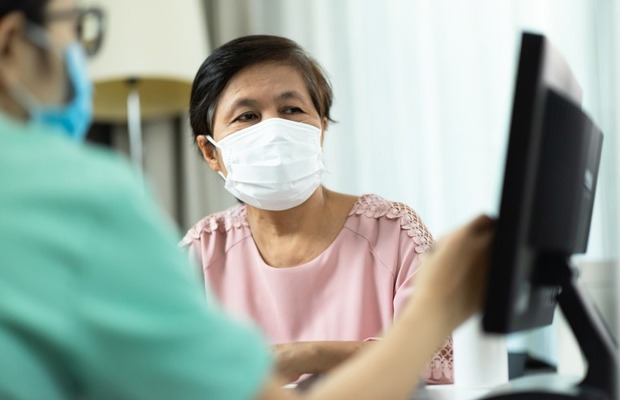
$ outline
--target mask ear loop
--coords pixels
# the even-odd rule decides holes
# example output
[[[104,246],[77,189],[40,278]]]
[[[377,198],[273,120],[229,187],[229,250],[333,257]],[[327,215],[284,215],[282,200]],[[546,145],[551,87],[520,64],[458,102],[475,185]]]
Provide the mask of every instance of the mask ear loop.
[[[221,148],[220,147],[213,139],[210,135],[203,135],[206,137],[207,141],[208,141],[214,146],[217,148]]]
[[[27,22],[24,27],[24,34],[31,43],[43,50],[48,51],[50,46],[46,33],[44,29],[30,22]],[[41,103],[35,96],[19,87],[12,85],[8,87],[8,89],[13,99],[23,108],[29,113],[31,109],[41,106]]]
[[[27,22],[23,29],[25,35],[30,42],[41,49],[48,52],[52,53],[53,56],[59,56],[52,49],[47,32],[44,28],[31,22]],[[19,105],[27,110],[30,110],[42,106],[41,102],[35,96],[21,88],[10,86],[9,90],[13,98]]]
[[[221,148],[213,139],[210,135],[205,135],[206,138],[208,142],[212,144],[213,146],[217,148]],[[221,171],[217,171],[217,172],[222,179],[226,182],[227,179]]]
[[[42,49],[46,50],[50,50],[51,47],[47,33],[44,28],[34,24],[32,22],[28,22],[24,27],[24,32],[30,41],[34,44]]]

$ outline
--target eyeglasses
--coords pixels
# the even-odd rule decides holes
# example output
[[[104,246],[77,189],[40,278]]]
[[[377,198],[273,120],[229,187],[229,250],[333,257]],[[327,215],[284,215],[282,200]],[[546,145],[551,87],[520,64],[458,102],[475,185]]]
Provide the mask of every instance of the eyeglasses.
[[[76,32],[78,39],[84,49],[86,54],[90,57],[94,56],[100,48],[102,43],[105,31],[105,20],[103,10],[93,7],[91,8],[78,8],[51,12],[46,14],[46,20],[50,21],[70,19],[76,19]]]

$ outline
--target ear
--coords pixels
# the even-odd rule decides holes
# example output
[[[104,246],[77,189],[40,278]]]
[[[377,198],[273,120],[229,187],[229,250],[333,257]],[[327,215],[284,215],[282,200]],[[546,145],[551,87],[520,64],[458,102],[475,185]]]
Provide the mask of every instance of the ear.
[[[0,89],[3,89],[10,85],[17,77],[19,73],[19,61],[18,59],[21,33],[25,24],[25,16],[20,12],[15,11],[8,14],[0,19]]]
[[[328,119],[325,117],[324,117],[321,122],[322,131],[321,136],[321,145],[322,147],[325,138],[325,134],[327,130],[328,126]]]
[[[224,171],[222,167],[219,160],[221,159],[219,154],[216,148],[207,140],[205,135],[199,135],[196,140],[199,148],[204,159],[212,170],[216,172]]]

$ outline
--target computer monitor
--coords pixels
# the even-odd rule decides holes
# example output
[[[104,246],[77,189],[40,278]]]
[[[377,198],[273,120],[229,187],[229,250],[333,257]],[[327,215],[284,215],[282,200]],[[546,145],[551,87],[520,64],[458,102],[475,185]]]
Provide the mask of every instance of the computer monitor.
[[[580,108],[581,90],[567,64],[543,36],[529,33],[523,34],[515,90],[500,209],[491,259],[490,281],[484,315],[484,329],[490,332],[506,333],[544,326],[551,323],[556,303],[558,286],[536,283],[537,274],[545,274],[545,265],[539,265],[541,260],[548,256],[568,257],[586,250],[602,145],[602,135]]]
[[[586,252],[603,139],[601,132],[581,108],[581,89],[566,62],[542,34],[523,33],[514,93],[513,106],[500,207],[490,258],[490,267],[483,313],[483,329],[488,332],[505,334],[549,325],[552,321],[555,308],[558,303],[574,333],[589,364],[587,379],[576,385],[568,385],[562,393],[568,397],[551,397],[560,394],[534,390],[528,397],[523,392],[513,397],[491,397],[504,399],[513,398],[589,398],[600,391],[608,399],[615,399],[616,349],[615,342],[595,308],[578,285],[570,261],[572,255]]]

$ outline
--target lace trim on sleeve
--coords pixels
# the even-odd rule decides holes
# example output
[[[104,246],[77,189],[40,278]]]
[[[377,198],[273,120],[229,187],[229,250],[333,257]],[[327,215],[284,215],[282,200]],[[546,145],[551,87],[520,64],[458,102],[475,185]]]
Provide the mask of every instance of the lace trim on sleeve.
[[[454,383],[453,366],[453,343],[451,335],[446,341],[440,350],[435,353],[427,367],[425,379],[427,384],[450,384]]]
[[[421,254],[428,250],[433,242],[433,237],[426,228],[418,214],[410,207],[405,204],[397,202],[390,202],[376,195],[364,195],[359,198],[352,209],[349,215],[357,214],[358,215],[364,215],[370,218],[379,218],[384,217],[394,220],[400,219],[401,228],[406,231],[408,236],[413,240],[416,245],[415,249],[417,253]]]
[[[246,207],[243,205],[236,205],[223,211],[212,214],[204,218],[191,228],[179,244],[180,248],[188,245],[194,240],[199,239],[202,233],[212,233],[218,231],[223,233],[235,228],[239,228],[244,226],[248,226]]]

